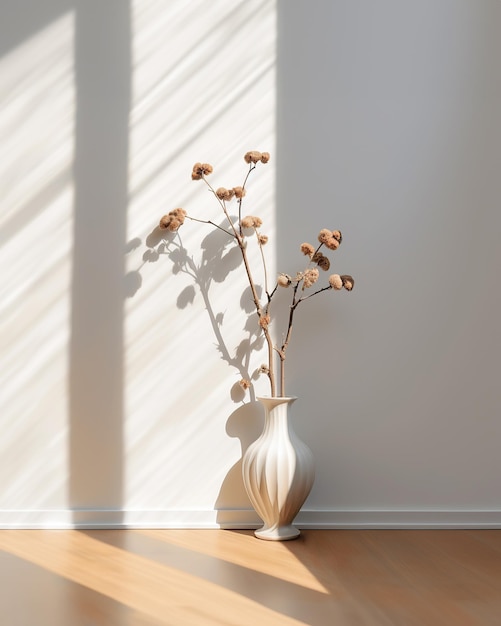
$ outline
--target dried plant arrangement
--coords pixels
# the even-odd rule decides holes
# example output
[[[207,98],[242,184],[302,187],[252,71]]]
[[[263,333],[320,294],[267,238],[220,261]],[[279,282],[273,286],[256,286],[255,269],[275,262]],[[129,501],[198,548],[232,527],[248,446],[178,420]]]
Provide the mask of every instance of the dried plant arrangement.
[[[248,168],[241,185],[230,188],[220,187],[214,188],[207,178],[214,172],[211,164],[197,162],[193,167],[191,178],[195,181],[203,181],[220,206],[225,218],[222,225],[190,215],[184,208],[175,208],[160,219],[159,228],[174,233],[188,220],[205,224],[225,232],[239,248],[251,292],[258,325],[266,340],[267,352],[267,364],[261,366],[259,371],[268,377],[271,397],[282,397],[286,396],[285,379],[285,361],[293,330],[295,311],[303,302],[321,293],[331,290],[353,290],[355,280],[350,275],[333,273],[329,275],[325,285],[320,286],[320,270],[327,273],[331,267],[331,262],[326,253],[337,251],[342,241],[342,235],[339,230],[321,229],[315,245],[307,242],[301,244],[298,249],[307,259],[304,268],[292,274],[280,273],[271,284],[264,249],[269,237],[261,231],[263,223],[259,216],[244,215],[243,208],[249,177],[259,165],[268,163],[270,156],[268,152],[250,151],[243,156]],[[278,292],[287,288],[290,292],[290,300],[286,330],[280,342],[275,343],[270,330],[273,323],[273,304]],[[249,260],[248,247],[253,240],[259,249],[262,274],[264,278],[263,290],[258,288]],[[237,215],[233,218],[230,213],[230,203],[237,203]],[[248,379],[242,379],[239,384],[246,390],[252,384]],[[277,372],[280,380],[277,387]]]

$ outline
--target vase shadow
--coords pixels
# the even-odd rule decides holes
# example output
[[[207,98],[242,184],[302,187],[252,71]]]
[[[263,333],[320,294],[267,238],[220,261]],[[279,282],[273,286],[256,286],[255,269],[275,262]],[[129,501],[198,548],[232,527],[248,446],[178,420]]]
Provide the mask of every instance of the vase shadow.
[[[237,408],[229,417],[226,423],[226,432],[230,437],[239,439],[241,447],[240,458],[229,470],[222,484],[217,498],[214,507],[217,512],[216,521],[221,528],[247,528],[254,527],[253,523],[242,522],[241,510],[246,512],[246,518],[252,518],[259,522],[254,511],[244,486],[242,475],[242,459],[249,446],[258,438],[262,431],[264,418],[263,408],[258,401],[252,401]]]

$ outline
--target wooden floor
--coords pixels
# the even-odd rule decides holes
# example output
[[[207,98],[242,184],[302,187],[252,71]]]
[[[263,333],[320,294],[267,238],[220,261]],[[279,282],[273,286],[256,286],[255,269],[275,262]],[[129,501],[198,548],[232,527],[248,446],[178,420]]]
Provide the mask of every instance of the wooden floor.
[[[278,544],[255,539],[251,531],[205,530],[109,530],[77,531],[1,530],[0,535],[0,625],[5,626],[273,626],[307,624],[313,626],[501,626],[501,530],[344,530],[304,531],[298,540]]]

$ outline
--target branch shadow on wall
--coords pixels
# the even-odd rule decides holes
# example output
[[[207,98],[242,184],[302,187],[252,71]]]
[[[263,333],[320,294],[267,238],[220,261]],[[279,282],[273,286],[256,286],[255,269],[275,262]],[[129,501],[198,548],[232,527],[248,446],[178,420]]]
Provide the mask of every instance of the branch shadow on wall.
[[[251,355],[262,348],[264,340],[258,326],[250,288],[244,290],[240,298],[240,307],[248,317],[243,328],[246,336],[233,350],[228,346],[224,336],[224,325],[229,323],[223,312],[214,310],[210,296],[211,283],[223,283],[231,272],[240,267],[242,263],[241,251],[234,243],[234,238],[222,230],[224,224],[220,224],[221,228],[214,229],[201,241],[202,257],[198,265],[183,245],[181,235],[177,233],[170,233],[157,228],[146,238],[148,248],[143,257],[144,262],[156,262],[163,256],[167,256],[172,265],[172,274],[184,274],[192,279],[192,284],[185,287],[177,296],[176,304],[179,309],[184,309],[194,301],[198,288],[210,321],[220,358],[238,371],[240,378],[247,381],[255,380],[259,374],[250,370]],[[230,390],[231,399],[235,402],[244,402],[245,390],[236,382]],[[255,402],[255,394],[251,385],[249,392],[251,402]]]
[[[74,522],[80,522],[79,510],[113,509],[115,517],[109,522],[120,523],[123,486],[123,334],[123,285],[128,195],[128,145],[131,69],[131,21],[129,1],[118,0],[104,3],[94,3],[78,0],[75,4],[75,65],[77,104],[76,114],[74,250],[72,281],[72,304],[70,354],[70,453],[69,504],[74,514]]]
[[[224,326],[230,324],[223,312],[215,311],[210,295],[211,283],[223,283],[231,273],[243,264],[240,250],[235,244],[233,236],[223,231],[224,221],[201,241],[202,255],[198,265],[183,245],[180,233],[171,233],[155,228],[146,239],[147,250],[143,256],[143,262],[155,262],[166,256],[171,263],[173,274],[184,274],[191,278],[191,283],[182,289],[176,300],[177,308],[183,309],[192,304],[198,291],[201,295],[210,321],[220,358],[237,371],[241,380],[255,381],[259,376],[259,372],[250,370],[252,354],[263,347],[264,339],[256,319],[256,313],[249,286],[241,293],[240,307],[247,317],[242,329],[245,336],[236,347],[230,349],[224,335]],[[226,424],[227,435],[240,440],[241,456],[228,472],[221,486],[215,505],[218,523],[223,526],[232,521],[226,512],[240,508],[249,509],[251,506],[243,484],[241,469],[243,455],[248,447],[260,434],[263,422],[262,409],[256,399],[253,385],[248,389],[249,401],[245,403],[246,391],[237,381],[229,391],[232,401],[239,405],[230,415]]]

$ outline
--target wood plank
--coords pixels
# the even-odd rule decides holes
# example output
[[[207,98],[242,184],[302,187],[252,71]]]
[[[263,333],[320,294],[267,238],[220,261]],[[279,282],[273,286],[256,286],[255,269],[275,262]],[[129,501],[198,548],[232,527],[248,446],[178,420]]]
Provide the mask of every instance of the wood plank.
[[[501,530],[306,530],[297,541],[278,543],[256,540],[251,531],[198,530],[100,530],[86,531],[0,530],[0,623],[15,626],[223,626],[278,625],[353,626],[498,626],[501,622]]]

